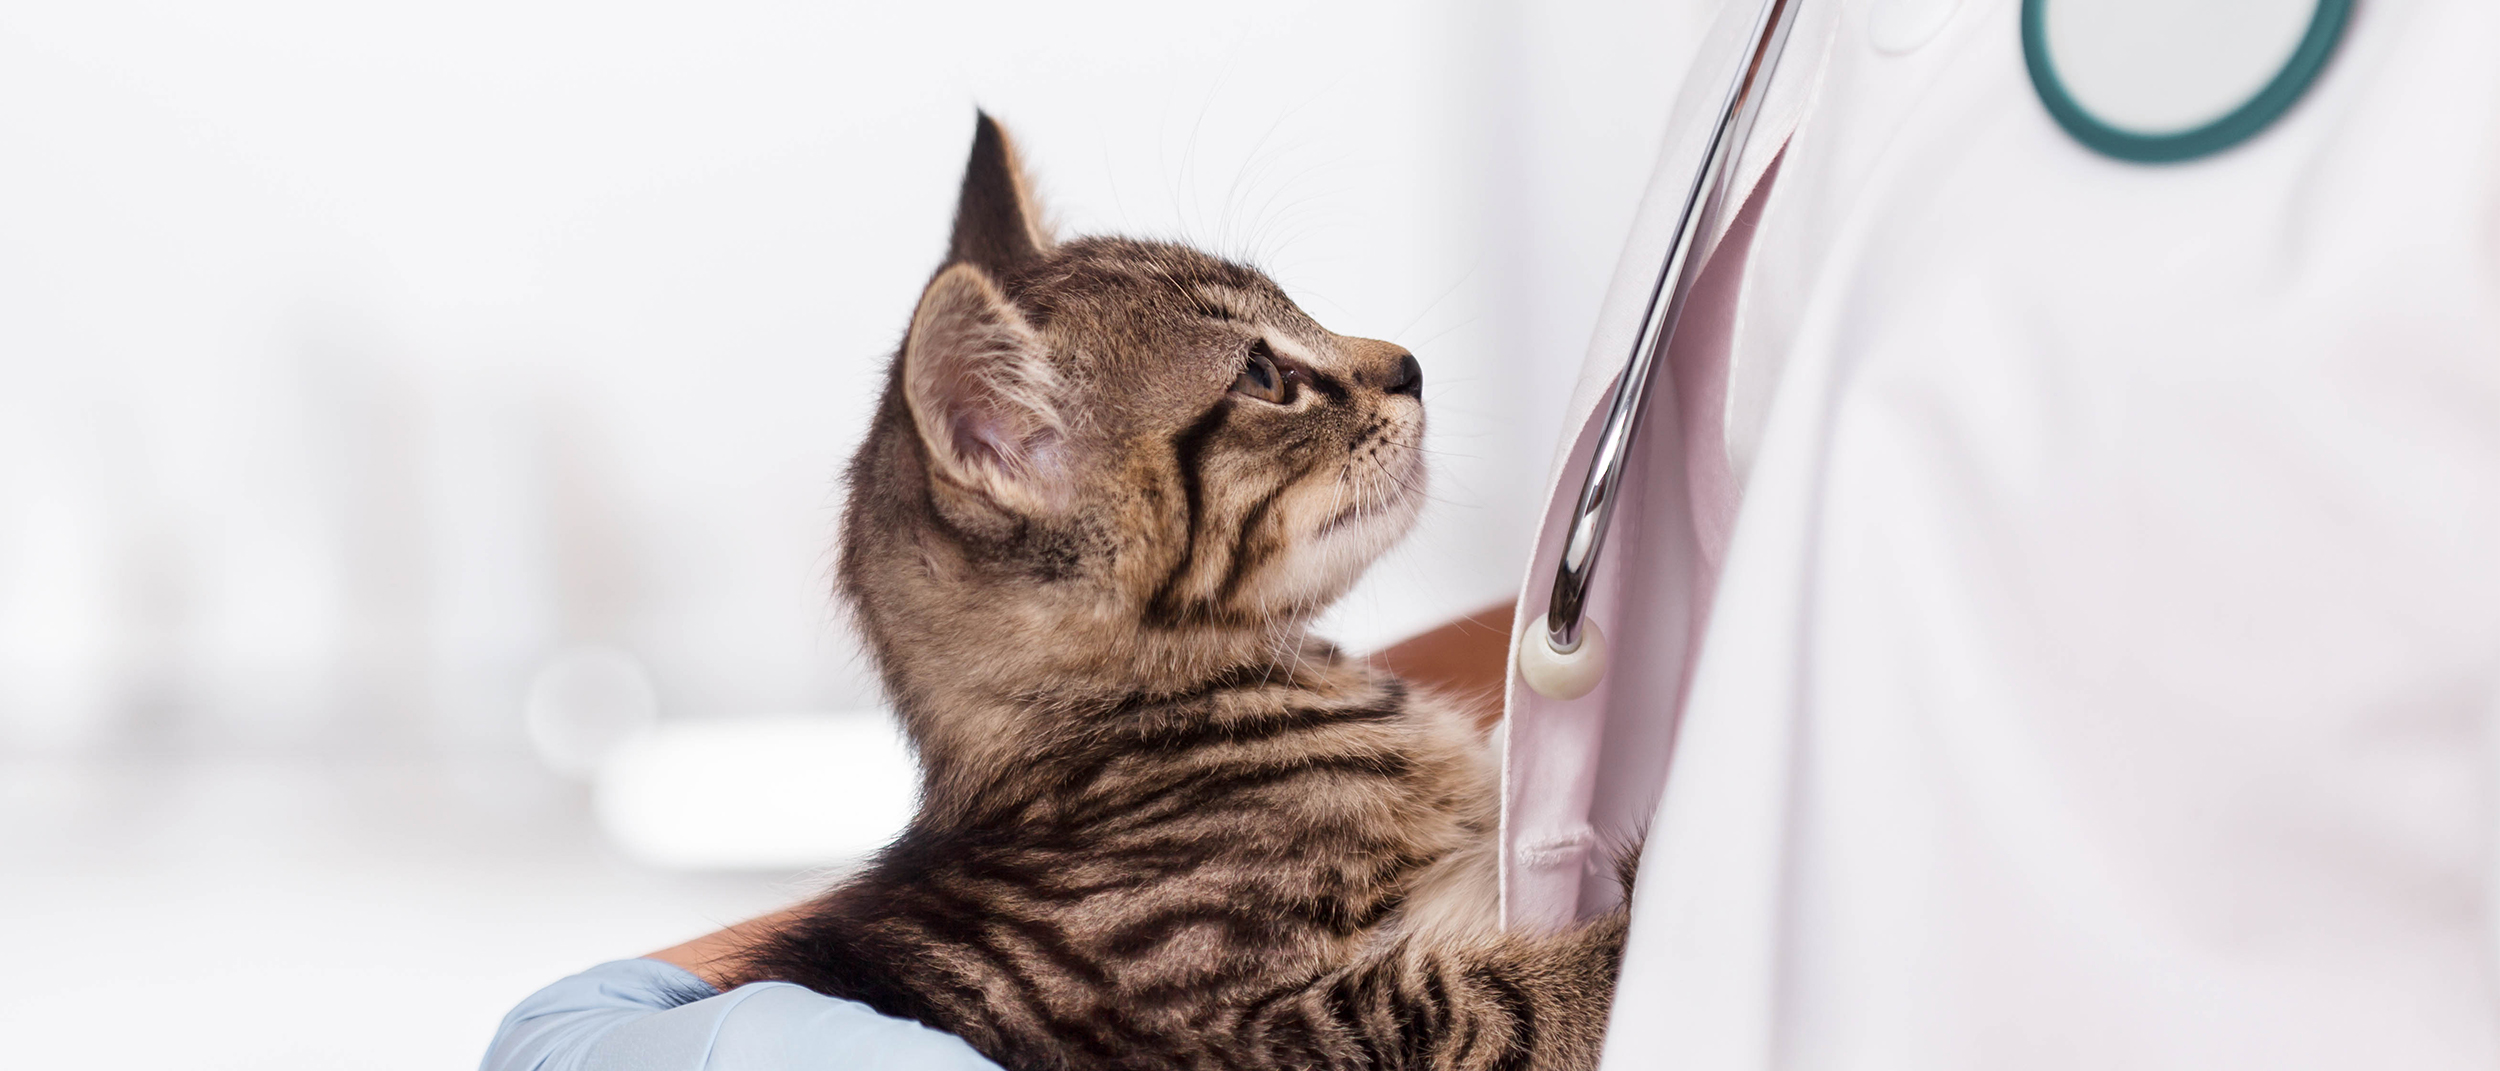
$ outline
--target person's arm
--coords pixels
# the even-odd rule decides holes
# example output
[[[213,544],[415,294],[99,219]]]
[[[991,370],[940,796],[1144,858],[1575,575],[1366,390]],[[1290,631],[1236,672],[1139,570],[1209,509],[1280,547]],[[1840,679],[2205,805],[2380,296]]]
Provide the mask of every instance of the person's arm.
[[[1383,649],[1372,656],[1373,663],[1411,682],[1443,691],[1468,703],[1487,727],[1501,717],[1502,694],[1511,648],[1512,603],[1492,605]]]
[[[515,1006],[501,1024],[479,1071],[735,1071],[820,1066],[872,1071],[999,1071],[960,1039],[914,1022],[888,1017],[859,1002],[828,997],[785,982],[757,982],[743,975],[739,952],[803,909],[795,906],[724,928],[636,959],[605,963],[544,988]]]
[[[504,1018],[479,1071],[776,1071],[804,1067],[840,1068],[849,1071],[999,1071],[960,1039],[915,1022],[886,1016],[861,1003],[828,997],[785,982],[752,983],[722,992],[676,965],[650,958],[610,962],[561,980],[526,998]]]
[[[717,989],[727,990],[751,980],[742,975],[737,953],[800,912],[802,908],[796,906],[739,923],[649,954],[645,958],[671,964],[697,977]]]

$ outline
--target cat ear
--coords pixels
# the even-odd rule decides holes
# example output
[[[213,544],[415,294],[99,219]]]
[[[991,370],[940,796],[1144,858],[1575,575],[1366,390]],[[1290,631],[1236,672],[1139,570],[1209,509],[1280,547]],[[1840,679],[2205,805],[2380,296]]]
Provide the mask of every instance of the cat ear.
[[[1050,250],[1055,243],[1044,223],[1013,144],[1001,124],[985,113],[977,113],[975,137],[961,188],[950,247],[950,263],[972,263],[999,275]]]
[[[955,264],[943,269],[924,291],[902,350],[902,379],[907,406],[935,464],[944,474],[1016,512],[1030,513],[1054,507],[1065,475],[1060,464],[1065,428],[1056,405],[1057,378],[1040,338],[984,270],[971,264]]]

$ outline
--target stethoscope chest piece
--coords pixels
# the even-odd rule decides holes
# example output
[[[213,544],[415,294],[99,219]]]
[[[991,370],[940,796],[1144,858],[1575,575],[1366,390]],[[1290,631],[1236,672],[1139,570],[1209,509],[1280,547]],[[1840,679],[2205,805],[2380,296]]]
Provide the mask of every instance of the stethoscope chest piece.
[[[2021,39],[2030,79],[2049,113],[2063,129],[2087,146],[2110,157],[2146,164],[2189,160],[2226,150],[2265,129],[2298,101],[2324,68],[2350,20],[2352,0],[2023,0]]]
[[[1593,619],[1581,623],[1578,643],[1569,651],[1558,650],[1550,639],[1549,617],[1540,615],[1530,628],[1520,634],[1516,656],[1521,679],[1533,692],[1550,699],[1566,701],[1580,698],[1590,693],[1603,678],[1606,668],[1607,651],[1604,634]]]

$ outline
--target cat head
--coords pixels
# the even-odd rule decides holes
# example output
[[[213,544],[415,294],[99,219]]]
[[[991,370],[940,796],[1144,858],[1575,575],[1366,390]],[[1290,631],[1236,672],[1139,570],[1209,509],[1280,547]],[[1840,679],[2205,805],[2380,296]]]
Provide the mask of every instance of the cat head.
[[[946,668],[960,677],[1091,673],[1110,679],[1216,672],[1300,629],[1413,524],[1423,497],[1421,367],[1405,348],[1325,330],[1259,271],[1179,244],[1094,237],[1057,242],[1045,226],[1005,131],[980,116],[946,261],[921,294],[869,437],[851,466],[840,578],[893,685],[927,652],[952,651],[981,663]]]

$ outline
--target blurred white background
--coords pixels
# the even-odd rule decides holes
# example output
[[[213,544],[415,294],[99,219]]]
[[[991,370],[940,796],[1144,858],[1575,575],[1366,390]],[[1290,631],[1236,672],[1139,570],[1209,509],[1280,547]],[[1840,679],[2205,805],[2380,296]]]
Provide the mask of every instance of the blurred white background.
[[[808,879],[787,860],[682,851],[702,830],[618,829],[655,808],[617,794],[679,776],[643,748],[592,805],[601,757],[706,723],[874,708],[877,693],[827,595],[838,470],[944,234],[977,102],[1014,128],[1061,229],[1180,237],[1263,265],[1331,329],[1406,343],[1425,361],[1438,500],[1418,533],[1334,617],[1336,635],[1366,648],[1507,595],[1519,576],[1567,390],[1708,1],[1488,0],[1256,5],[441,2],[403,5],[88,3],[13,6],[0,31],[0,928],[17,966],[0,985],[0,1024],[15,1066],[444,1067],[474,1062],[502,1009],[539,984],[592,962],[644,952],[795,897]],[[784,809],[800,825],[845,803],[801,790]],[[814,745],[861,756],[855,731]]]

